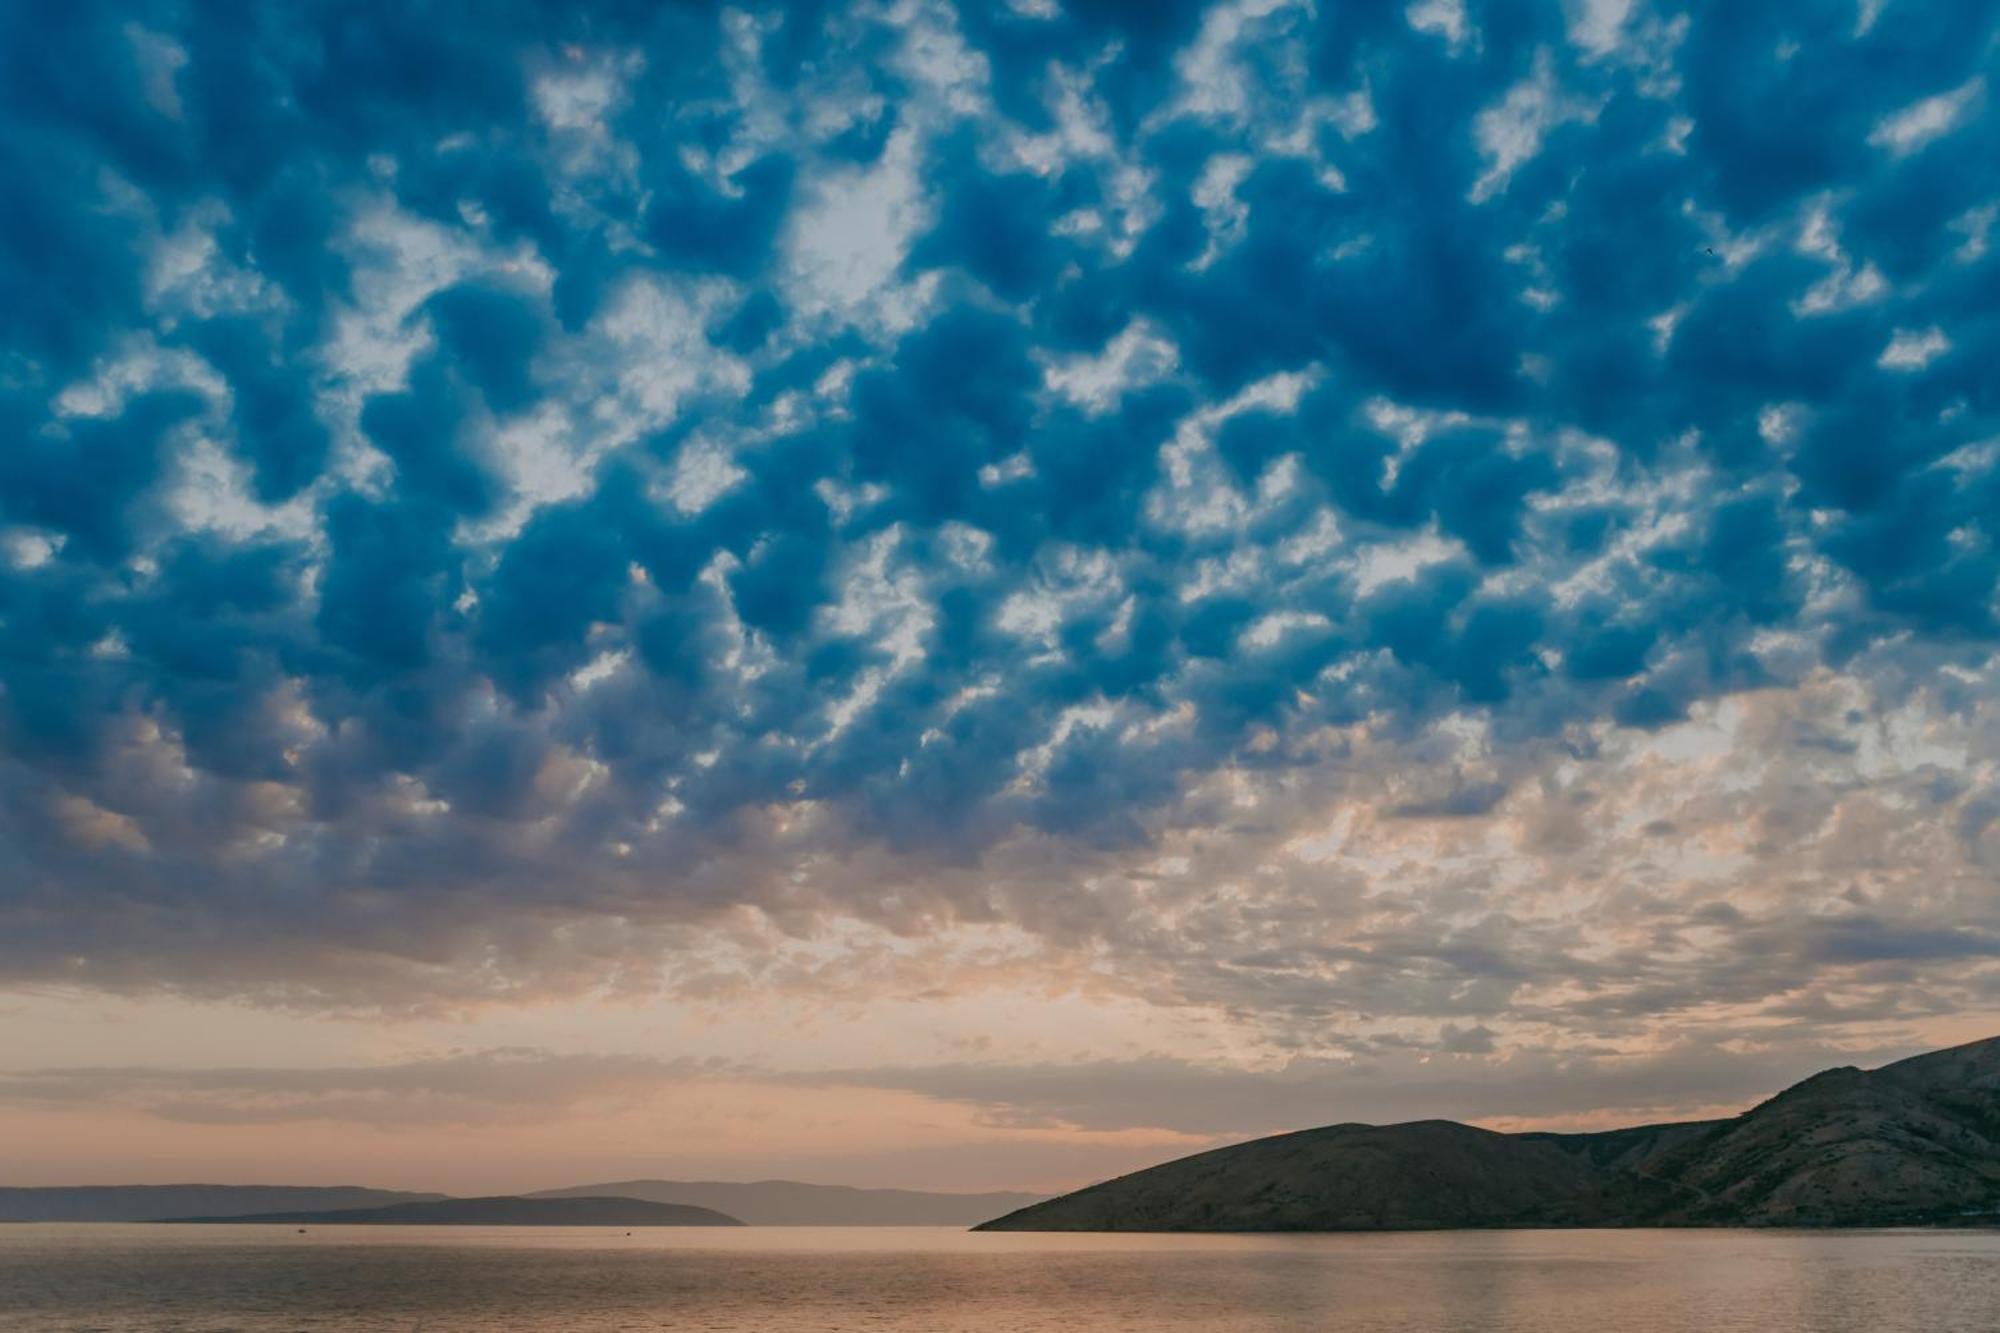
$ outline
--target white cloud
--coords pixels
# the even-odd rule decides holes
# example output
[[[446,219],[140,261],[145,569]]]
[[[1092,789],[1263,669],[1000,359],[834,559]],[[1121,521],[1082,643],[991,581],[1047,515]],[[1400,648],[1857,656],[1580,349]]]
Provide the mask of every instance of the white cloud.
[[[642,52],[591,53],[571,51],[565,61],[533,78],[530,90],[536,112],[553,138],[563,170],[573,174],[610,170],[629,174],[637,160],[631,147],[619,143],[611,133],[609,120],[627,101],[627,83],[645,68]]]
[[[879,161],[867,167],[836,170],[821,178],[813,190],[811,201],[794,214],[788,230],[787,244],[795,299],[808,312],[832,312],[851,318],[866,318],[870,309],[896,293],[895,278],[907,254],[910,242],[927,215],[919,172],[921,149],[917,132],[907,127],[894,131]]]
[[[1405,9],[1406,20],[1414,30],[1438,34],[1455,50],[1463,44],[1469,34],[1469,25],[1463,0],[1418,0]]]
[[[1898,329],[1876,363],[1884,369],[1912,371],[1921,369],[1950,349],[1950,341],[1937,326],[1919,330]]]
[[[1975,101],[1984,94],[1985,79],[1976,77],[1956,89],[1921,100],[1883,119],[1870,134],[1868,142],[1897,156],[1913,153],[1958,127]]]
[[[188,54],[184,47],[170,38],[129,22],[124,29],[124,35],[131,46],[134,58],[140,69],[143,89],[148,103],[162,115],[176,121],[183,119],[184,109],[177,84],[178,72],[188,64]]]
[[[1474,136],[1489,165],[1470,190],[1471,202],[1481,203],[1503,190],[1514,171],[1539,153],[1547,131],[1567,122],[1590,119],[1595,113],[1588,104],[1563,94],[1546,51],[1537,55],[1533,76],[1515,85],[1499,103],[1480,112],[1474,122]]]
[[[1623,40],[1623,29],[1632,12],[1634,0],[1569,0],[1569,34],[1573,43],[1594,57],[1602,57],[1617,49]]]
[[[1051,365],[1044,374],[1048,387],[1095,415],[1113,408],[1126,393],[1169,377],[1177,366],[1178,352],[1170,340],[1141,320],[1126,327],[1095,356],[1079,356]]]

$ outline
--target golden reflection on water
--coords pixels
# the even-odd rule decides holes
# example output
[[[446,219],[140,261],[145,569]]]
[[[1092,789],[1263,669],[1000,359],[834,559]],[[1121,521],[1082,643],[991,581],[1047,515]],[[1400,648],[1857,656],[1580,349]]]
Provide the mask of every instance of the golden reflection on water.
[[[758,1228],[684,1229],[333,1227],[117,1225],[0,1226],[0,1330],[96,1329],[106,1333],[299,1330],[606,1331],[613,1329],[979,1331],[1090,1333],[1131,1330],[1291,1330],[1705,1333],[1739,1329],[1891,1333],[2000,1327],[2000,1232],[1551,1231],[1251,1236],[1055,1235],[924,1228]]]

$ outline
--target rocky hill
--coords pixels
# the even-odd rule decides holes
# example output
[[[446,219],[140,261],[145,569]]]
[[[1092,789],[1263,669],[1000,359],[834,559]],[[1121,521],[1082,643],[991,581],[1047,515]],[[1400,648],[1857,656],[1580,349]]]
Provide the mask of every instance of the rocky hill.
[[[1181,1231],[1368,1230],[1546,1226],[1855,1226],[2000,1221],[2000,1037],[1866,1071],[1843,1067],[1814,1076],[1730,1120],[1645,1126],[1594,1134],[1501,1134],[1441,1120],[1390,1126],[1340,1125],[1261,1139],[1170,1162],[1009,1213],[981,1227],[994,1230]]]

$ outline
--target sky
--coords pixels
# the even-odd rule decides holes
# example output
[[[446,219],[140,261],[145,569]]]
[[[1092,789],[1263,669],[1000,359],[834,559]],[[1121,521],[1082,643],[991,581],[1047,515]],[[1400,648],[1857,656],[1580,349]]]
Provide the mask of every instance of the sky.
[[[1342,0],[882,0],[756,5],[325,0],[266,6],[80,1],[0,11],[0,1181],[268,1181],[496,1191],[650,1174],[975,1189],[1066,1187],[1244,1136],[1352,1119],[1581,1128],[1736,1111],[1798,1076],[2000,1032],[2000,235],[2000,3]]]

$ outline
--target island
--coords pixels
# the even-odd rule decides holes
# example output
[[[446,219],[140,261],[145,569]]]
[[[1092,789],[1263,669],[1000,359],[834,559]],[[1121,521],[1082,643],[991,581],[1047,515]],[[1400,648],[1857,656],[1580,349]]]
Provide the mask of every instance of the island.
[[[517,1196],[470,1197],[359,1208],[278,1212],[161,1219],[173,1223],[259,1223],[305,1225],[593,1226],[597,1227],[742,1226],[743,1222],[726,1214],[697,1206],[615,1197],[532,1198]]]
[[[534,1192],[530,1197],[610,1196],[697,1205],[735,1216],[750,1226],[964,1226],[1041,1201],[1047,1195],[1012,1192],[954,1193],[812,1184],[786,1180],[739,1182],[635,1179]]]
[[[2000,1224],[2000,1038],[1991,1038],[1870,1070],[1842,1067],[1817,1074],[1731,1119],[1640,1126],[1596,1133],[1501,1133],[1440,1119],[1388,1126],[1340,1124],[1254,1140],[1172,1161],[1008,1213],[975,1229],[993,1231],[1253,1232],[1549,1227],[1730,1226],[1829,1227]]]
[[[524,1192],[520,1199],[605,1198],[696,1206],[751,1226],[966,1226],[1040,1201],[1048,1195],[1018,1192],[955,1193],[815,1184],[777,1179],[750,1182],[686,1181],[643,1178]],[[261,1219],[276,1214],[321,1214],[452,1199],[448,1194],[355,1187],[178,1184],[125,1186],[0,1187],[0,1222],[116,1222]]]

